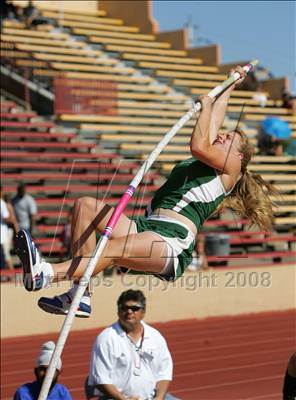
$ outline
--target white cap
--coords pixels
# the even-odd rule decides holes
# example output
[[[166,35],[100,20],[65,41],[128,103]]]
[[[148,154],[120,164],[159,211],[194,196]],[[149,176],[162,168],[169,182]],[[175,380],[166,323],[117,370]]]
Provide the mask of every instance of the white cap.
[[[53,341],[49,341],[47,342],[46,342],[42,345],[40,353],[36,361],[36,365],[37,367],[42,366],[48,366],[49,364],[55,348],[55,344]],[[62,366],[62,362],[60,357],[57,363],[57,367],[55,367],[59,370],[61,370]]]

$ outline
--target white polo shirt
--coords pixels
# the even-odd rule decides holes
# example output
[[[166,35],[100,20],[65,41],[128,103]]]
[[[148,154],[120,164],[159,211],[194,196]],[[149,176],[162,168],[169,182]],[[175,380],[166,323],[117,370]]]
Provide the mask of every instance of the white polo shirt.
[[[121,392],[126,396],[139,396],[144,399],[152,396],[156,387],[156,383],[161,380],[172,380],[172,372],[173,368],[171,356],[164,338],[158,331],[142,321],[144,332],[143,338],[138,341],[137,345],[133,344],[118,322],[107,328],[100,334],[98,335],[94,344],[91,358],[88,385],[108,384],[112,384]]]

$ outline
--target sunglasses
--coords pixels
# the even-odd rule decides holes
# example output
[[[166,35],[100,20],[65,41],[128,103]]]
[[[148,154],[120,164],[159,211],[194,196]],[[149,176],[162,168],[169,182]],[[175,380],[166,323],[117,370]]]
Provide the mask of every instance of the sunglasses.
[[[119,307],[122,312],[127,312],[129,310],[133,311],[131,312],[136,312],[144,308],[142,307],[144,306],[137,305],[133,305],[129,306],[127,305],[123,305]]]

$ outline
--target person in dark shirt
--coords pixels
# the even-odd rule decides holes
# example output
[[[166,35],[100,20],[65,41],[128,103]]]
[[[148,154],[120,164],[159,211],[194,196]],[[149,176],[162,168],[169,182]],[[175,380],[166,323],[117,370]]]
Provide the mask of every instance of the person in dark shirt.
[[[31,232],[33,231],[36,225],[37,207],[36,201],[34,199],[26,190],[26,186],[24,182],[19,182],[17,189],[17,193],[12,199],[12,203],[18,223],[20,228],[26,229]]]
[[[258,141],[257,144],[260,156],[261,155],[272,155],[279,156],[283,155],[283,146],[282,142],[278,139],[266,133],[262,126],[260,130],[258,137]]]
[[[37,8],[34,6],[33,1],[29,1],[27,7],[24,8],[23,14],[24,18],[27,28],[31,27],[35,27],[39,25],[46,24],[48,24],[52,21],[42,16]]]
[[[296,398],[296,351],[291,357],[288,363],[287,369],[285,375],[283,387],[283,400],[295,400]]]
[[[16,392],[14,396],[13,400],[38,400],[38,398],[46,372],[52,356],[55,346],[54,342],[48,341],[42,345],[41,351],[38,357],[36,362],[36,366],[34,370],[36,378],[34,382],[27,383],[19,387]],[[60,358],[57,364],[57,368],[51,385],[47,400],[73,400],[69,391],[64,385],[57,383],[61,371],[62,363]]]

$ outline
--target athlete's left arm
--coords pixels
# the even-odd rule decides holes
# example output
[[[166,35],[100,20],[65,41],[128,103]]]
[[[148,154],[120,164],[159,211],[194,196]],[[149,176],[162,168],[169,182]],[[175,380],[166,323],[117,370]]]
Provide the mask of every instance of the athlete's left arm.
[[[244,80],[246,75],[246,71],[240,66],[236,66],[235,69],[230,70],[229,77],[235,72],[240,72],[241,78],[234,83],[217,98],[214,103],[213,106],[211,119],[209,131],[209,139],[211,143],[215,140],[219,131],[223,124],[227,108],[230,96],[235,87],[240,84]]]
[[[214,143],[213,142],[216,138],[219,131],[223,124],[230,96],[234,88],[234,85],[231,85],[215,102],[213,105],[212,117],[211,119],[209,131],[209,137],[210,143]]]
[[[207,96],[201,97],[202,109],[198,120],[192,134],[190,148],[192,156],[195,157],[206,164],[226,174],[232,175],[236,176],[240,172],[241,162],[232,152],[226,152],[223,148],[213,145],[210,140],[209,132],[212,110],[212,99]]]
[[[211,122],[212,115],[213,101],[209,96],[200,96],[201,109],[200,114],[198,120],[197,118],[196,124],[192,133],[190,145],[190,150],[193,155],[194,150],[199,143],[204,143],[204,145],[208,146],[211,144],[209,135],[209,131]]]

